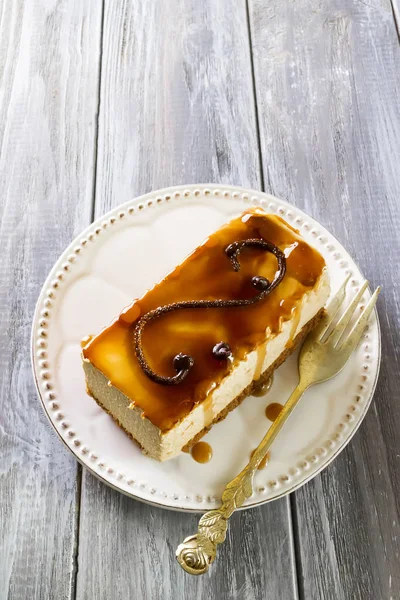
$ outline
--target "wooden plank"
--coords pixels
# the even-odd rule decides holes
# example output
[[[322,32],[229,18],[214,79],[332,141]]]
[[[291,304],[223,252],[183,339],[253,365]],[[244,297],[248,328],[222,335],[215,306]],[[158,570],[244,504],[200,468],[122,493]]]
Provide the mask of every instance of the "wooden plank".
[[[30,364],[30,331],[35,302],[48,271],[64,247],[79,230],[90,222],[93,187],[92,173],[95,146],[101,7],[96,0],[86,2],[61,0],[46,2],[16,0],[0,3],[0,245],[2,249],[0,263],[0,452],[1,456],[0,479],[0,598],[10,600],[25,599],[72,598],[75,578],[74,550],[77,522],[77,464],[51,430],[36,395]]]
[[[398,566],[400,547],[399,503],[400,407],[398,400],[400,328],[398,269],[397,260],[400,249],[400,150],[399,85],[400,51],[390,3],[384,0],[352,1],[347,0],[290,2],[251,0],[251,24],[264,174],[267,190],[303,208],[327,226],[349,250],[373,285],[382,284],[384,292],[379,304],[383,344],[383,364],[374,403],[358,433],[345,451],[322,475],[296,493],[293,501],[297,538],[300,590],[300,596],[309,599],[394,599],[400,597],[400,578]]]
[[[294,587],[292,557],[288,550],[291,545],[291,531],[287,524],[288,513],[286,501],[276,502],[263,507],[241,512],[233,517],[227,539],[220,548],[218,557],[209,573],[199,578],[190,577],[180,568],[175,559],[175,548],[184,538],[197,530],[199,516],[166,511],[134,501],[112,490],[86,472],[84,479],[82,498],[77,598],[96,599],[110,598],[114,590],[118,590],[118,598],[129,598],[133,600],[146,598],[161,599],[165,598],[227,600],[233,598],[243,599],[284,598],[289,600],[297,597]]]
[[[254,113],[245,5],[243,0],[216,3],[176,0],[165,4],[145,0],[133,8],[130,2],[123,2],[120,8],[107,1],[105,15],[100,124],[99,133],[96,216],[136,195],[161,187],[183,183],[216,182],[260,186],[259,163]]]
[[[171,184],[216,181],[260,187],[259,166],[245,2],[207,0],[203,2],[175,0],[164,4],[146,0],[142,2],[105,2],[101,100],[97,176],[96,215],[138,194]],[[210,575],[196,579],[188,577],[175,562],[174,551],[183,538],[195,531],[198,517],[164,511],[132,501],[107,488],[85,473],[83,481],[77,598],[109,599],[116,596],[133,598],[204,598],[215,599],[281,597],[288,600],[296,597],[290,521],[287,500],[237,515],[233,520],[229,536]]]
[[[395,24],[397,31],[398,36],[400,42],[400,5],[399,0],[391,0],[392,7]]]

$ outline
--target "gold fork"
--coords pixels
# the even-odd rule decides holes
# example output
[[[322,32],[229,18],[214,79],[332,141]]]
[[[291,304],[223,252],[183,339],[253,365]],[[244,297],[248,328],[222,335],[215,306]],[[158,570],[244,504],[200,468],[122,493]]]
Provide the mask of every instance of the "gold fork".
[[[193,575],[199,575],[207,572],[216,555],[217,545],[225,541],[228,520],[232,513],[244,503],[253,493],[253,477],[260,463],[265,457],[271,445],[292,413],[304,392],[313,385],[330,379],[341,371],[362,337],[370,315],[374,308],[380,291],[378,287],[361,313],[347,336],[345,332],[356,309],[368,285],[367,280],[363,285],[334,327],[333,322],[344,300],[349,275],[327,307],[323,317],[318,325],[306,338],[300,351],[298,363],[299,371],[299,382],[278,416],[260,443],[246,467],[232,480],[227,484],[222,495],[222,504],[220,508],[206,512],[200,519],[197,534],[186,538],[178,547],[176,553],[177,560],[184,570]]]

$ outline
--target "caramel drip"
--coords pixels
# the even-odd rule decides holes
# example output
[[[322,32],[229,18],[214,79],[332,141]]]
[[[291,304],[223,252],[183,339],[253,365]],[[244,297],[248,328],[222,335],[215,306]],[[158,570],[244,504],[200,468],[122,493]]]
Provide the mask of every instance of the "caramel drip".
[[[270,389],[271,389],[273,382],[273,373],[266,381],[259,386],[258,386],[253,390],[252,395],[256,397],[262,397],[267,394]]]
[[[210,461],[213,455],[212,447],[206,442],[198,442],[191,448],[191,454],[193,458],[196,462],[204,464]]]
[[[257,359],[256,366],[253,378],[254,381],[257,381],[260,377],[263,369],[263,365],[265,360],[267,348],[267,344],[263,342],[257,349]]]
[[[275,421],[278,417],[283,408],[283,405],[279,403],[270,403],[266,408],[266,409],[265,413],[267,418],[271,421]]]
[[[292,322],[290,334],[289,338],[286,344],[286,348],[290,348],[293,346],[293,342],[296,336],[296,334],[299,324],[301,315],[300,306],[296,305],[293,309],[292,314]]]
[[[212,422],[214,418],[214,407],[212,401],[212,396],[208,393],[205,394],[205,399],[202,404],[204,415],[204,423],[207,428]]]

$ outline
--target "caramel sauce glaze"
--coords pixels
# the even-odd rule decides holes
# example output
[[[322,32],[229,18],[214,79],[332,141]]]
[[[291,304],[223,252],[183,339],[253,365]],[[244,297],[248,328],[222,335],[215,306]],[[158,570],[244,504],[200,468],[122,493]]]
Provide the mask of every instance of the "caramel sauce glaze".
[[[271,421],[275,421],[278,417],[283,408],[283,405],[279,403],[270,403],[266,408],[265,413],[267,418]]]
[[[273,382],[273,373],[264,383],[258,386],[253,390],[252,395],[256,397],[262,397],[268,393],[272,386]]]
[[[193,446],[191,450],[191,454],[193,458],[196,462],[204,464],[204,463],[208,463],[211,459],[213,455],[212,447],[206,442],[200,441]]]
[[[80,344],[82,349],[86,347],[84,346],[87,346],[95,336],[93,335],[87,335],[81,340]]]
[[[159,283],[134,302],[108,327],[83,348],[83,355],[142,410],[145,416],[163,431],[167,431],[188,414],[197,403],[203,402],[229,372],[233,365],[264,343],[266,338],[279,332],[283,321],[291,319],[304,295],[316,286],[325,264],[320,254],[303,241],[297,231],[280,218],[266,213],[260,209],[253,209],[220,228]],[[194,357],[195,363],[188,376],[180,385],[164,386],[150,380],[141,369],[134,350],[133,329],[139,317],[149,311],[163,305],[183,300],[249,298],[257,294],[251,283],[252,276],[259,275],[272,280],[277,270],[277,260],[271,253],[256,249],[246,249],[240,256],[241,271],[235,272],[224,250],[232,242],[250,238],[264,239],[278,246],[286,255],[286,273],[282,281],[270,295],[254,305],[236,308],[190,309],[169,313],[149,323],[143,333],[143,348],[147,361],[158,374],[173,375],[172,358],[182,352]],[[227,342],[232,350],[232,360],[219,361],[212,356],[212,348],[220,341]],[[260,360],[267,350],[264,346],[260,351]]]

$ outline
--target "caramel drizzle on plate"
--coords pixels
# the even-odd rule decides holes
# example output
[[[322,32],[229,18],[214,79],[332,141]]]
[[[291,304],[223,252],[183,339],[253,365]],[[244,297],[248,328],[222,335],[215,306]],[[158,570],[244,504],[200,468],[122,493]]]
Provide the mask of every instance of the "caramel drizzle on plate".
[[[139,320],[134,330],[134,345],[136,356],[143,371],[153,382],[163,385],[178,385],[186,378],[194,364],[194,359],[190,354],[178,353],[173,359],[172,364],[176,373],[172,376],[160,375],[153,370],[148,363],[144,354],[142,340],[142,334],[145,327],[150,321],[157,319],[166,314],[180,310],[189,309],[235,308],[253,305],[266,297],[277,287],[284,277],[286,270],[286,259],[284,254],[277,246],[265,240],[252,238],[233,242],[225,248],[225,254],[230,260],[234,271],[238,272],[240,268],[239,256],[244,248],[257,248],[271,253],[276,257],[278,264],[278,270],[272,282],[261,276],[253,276],[251,280],[252,285],[259,293],[252,298],[240,299],[227,299],[182,301],[161,306],[144,314]],[[212,353],[216,359],[222,361],[230,359],[232,355],[230,347],[226,342],[221,341],[214,346]]]

